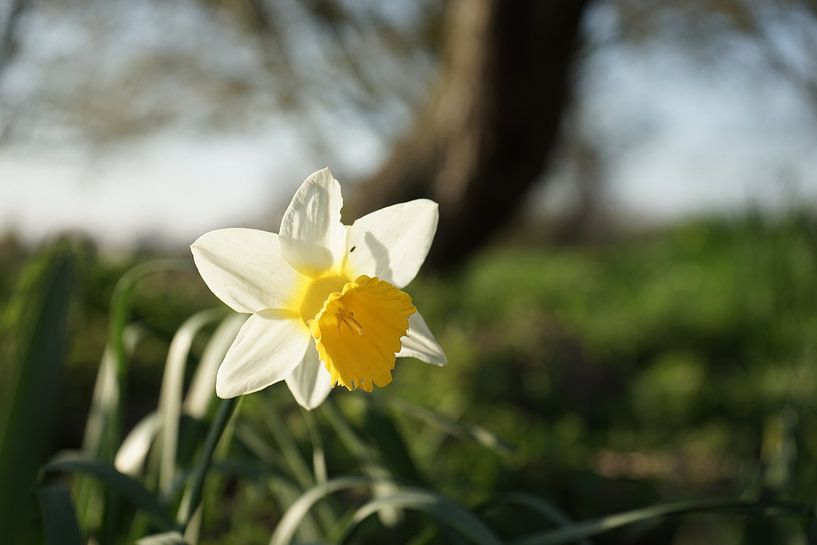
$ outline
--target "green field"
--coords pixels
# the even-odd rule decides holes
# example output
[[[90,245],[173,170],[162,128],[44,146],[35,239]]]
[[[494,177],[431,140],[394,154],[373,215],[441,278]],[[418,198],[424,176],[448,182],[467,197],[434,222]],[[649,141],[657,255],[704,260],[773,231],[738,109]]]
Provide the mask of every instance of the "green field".
[[[794,214],[784,220],[742,219],[701,221],[569,247],[496,244],[455,272],[423,275],[407,288],[448,354],[449,365],[441,369],[412,360],[399,360],[392,385],[371,395],[336,390],[326,405],[308,414],[299,409],[282,383],[242,400],[228,438],[215,453],[224,469],[206,482],[201,543],[267,543],[283,511],[322,475],[312,453],[323,454],[328,476],[385,474],[397,482],[435,491],[468,507],[504,540],[537,532],[557,524],[541,514],[552,505],[570,518],[582,520],[666,501],[711,498],[817,501],[817,220]],[[135,264],[154,257],[147,254],[124,263],[99,258],[90,244],[71,242],[75,274],[68,318],[68,348],[51,451],[80,448],[100,359],[110,332],[111,299],[117,280]],[[139,281],[130,297],[127,318],[143,336],[129,360],[121,413],[125,433],[157,405],[168,346],[184,321],[195,312],[219,306],[188,262],[189,270],[156,274]],[[593,538],[595,543],[805,543],[802,519],[727,511],[631,526]],[[28,254],[8,243],[0,249],[3,328],[5,378],[13,375],[15,344],[28,318],[26,304],[49,255]],[[436,515],[408,512],[369,518],[355,527],[354,543],[458,543],[460,534],[428,521]],[[332,497],[300,531],[301,542],[333,542],[332,528],[345,522],[367,495],[353,489]],[[154,523],[122,506],[112,520],[96,520],[81,493],[83,479],[73,478],[71,487],[82,532],[127,539],[110,528],[127,527],[133,536]],[[177,467],[189,467],[204,434],[202,424],[182,419]],[[215,325],[211,323],[194,339],[185,374],[188,384]],[[155,455],[151,452],[143,480],[149,490],[156,490]],[[542,501],[523,507],[508,499],[524,493]]]

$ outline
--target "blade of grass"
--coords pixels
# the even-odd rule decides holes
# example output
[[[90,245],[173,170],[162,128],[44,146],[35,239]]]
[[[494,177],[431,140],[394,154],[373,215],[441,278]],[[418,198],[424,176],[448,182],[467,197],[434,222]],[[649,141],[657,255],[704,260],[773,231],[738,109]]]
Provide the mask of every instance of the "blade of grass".
[[[567,526],[575,523],[572,520],[553,504],[542,499],[525,493],[507,493],[496,497],[490,501],[490,505],[503,505],[508,504],[523,507],[533,512],[543,519],[559,526]],[[587,540],[576,540],[581,545],[591,545]]]
[[[120,393],[116,379],[116,364],[111,346],[107,346],[103,354],[93,391],[91,405],[86,423],[83,441],[83,451],[88,457],[99,459],[110,460],[117,446],[117,439],[113,434],[113,425],[112,416],[118,410]],[[132,323],[123,330],[124,342],[127,354],[131,355],[139,341],[144,337],[143,329]]]
[[[124,408],[126,404],[127,380],[129,362],[126,337],[125,333],[129,320],[131,300],[136,287],[141,280],[154,274],[171,271],[192,271],[191,263],[181,260],[167,259],[147,262],[136,266],[125,273],[115,285],[111,299],[107,343],[110,347],[114,363],[115,386],[118,402],[110,410],[110,446],[105,448],[105,461],[112,462],[123,435]],[[122,522],[121,507],[113,498],[103,497],[101,509],[93,506],[97,513],[101,512],[102,542],[112,542],[119,531],[118,527]]]
[[[115,457],[114,466],[122,473],[135,477],[141,474],[151,446],[158,434],[160,427],[160,418],[156,412],[152,412],[143,418],[126,436]]]
[[[305,489],[315,484],[314,477],[299,448],[292,436],[288,431],[286,425],[275,410],[263,412],[263,419],[266,426],[279,448],[283,457],[293,476],[300,486]]]
[[[189,486],[186,490],[179,509],[177,520],[183,531],[189,523],[201,501],[204,483],[213,455],[240,398],[220,400],[214,420],[209,429],[197,463],[192,473]]]
[[[365,441],[356,430],[351,427],[345,418],[338,413],[337,405],[328,400],[321,406],[321,412],[328,420],[350,453],[357,458],[362,471],[376,481],[372,488],[372,493],[376,496],[384,496],[392,494],[395,490],[393,469],[401,470],[401,461],[409,455],[399,456],[397,463],[388,466],[381,461],[382,452]],[[398,509],[384,508],[378,514],[382,523],[386,526],[394,526],[400,521],[401,515]],[[384,427],[391,432],[390,436],[393,440],[397,432],[387,423]],[[387,444],[402,443],[397,434],[398,439],[391,441],[385,441],[380,445]],[[409,479],[415,482],[420,477],[416,474],[409,474]],[[372,411],[366,406],[364,415],[371,417]],[[370,434],[377,434],[378,429],[370,430]],[[395,450],[392,445],[390,452]]]
[[[802,503],[789,501],[770,501],[766,502],[712,499],[710,500],[686,501],[652,506],[603,517],[593,520],[572,524],[558,529],[542,532],[513,541],[510,545],[556,545],[567,544],[625,526],[658,518],[696,513],[719,512],[731,512],[739,514],[749,514],[766,516],[787,514],[800,516],[804,518],[814,518],[814,512],[812,508]]]
[[[275,410],[263,412],[265,424],[273,437],[283,457],[285,463],[291,474],[303,491],[316,484],[316,478],[309,466],[300,448],[288,430],[286,424]],[[321,505],[315,511],[315,518],[326,530],[334,525],[335,517],[331,510],[325,505]],[[309,524],[298,536],[303,539],[314,539],[316,533],[311,530],[317,525]]]
[[[187,545],[182,535],[176,531],[166,532],[144,537],[136,541],[136,545]]]
[[[77,523],[76,515],[69,490],[65,485],[58,483],[40,487],[38,491],[45,541],[45,545],[82,545],[83,541],[81,533]]]
[[[186,261],[170,259],[147,262],[133,267],[120,278],[116,285],[112,296],[108,332],[108,344],[111,348],[114,361],[116,383],[119,394],[119,402],[115,408],[113,419],[113,432],[114,444],[118,445],[122,434],[122,415],[128,365],[127,349],[125,332],[129,318],[131,297],[138,282],[148,276],[162,272],[175,271],[191,271],[191,265]]]
[[[119,385],[116,379],[116,364],[111,347],[106,346],[97,375],[85,429],[82,450],[89,459],[111,460],[118,444],[116,417],[120,401]],[[104,511],[103,506],[105,502],[104,493],[97,482],[92,479],[79,476],[72,485],[79,519],[85,528],[96,528],[101,524]],[[134,324],[125,327],[123,334],[126,351],[130,356],[144,335],[143,329]]]
[[[419,489],[402,488],[393,494],[373,499],[358,510],[353,518],[352,523],[346,530],[343,537],[338,543],[346,543],[351,537],[356,528],[368,517],[387,508],[398,508],[419,511],[429,515],[441,523],[452,528],[469,541],[482,545],[502,545],[499,539],[483,522],[467,509],[454,501],[434,493]]]
[[[314,417],[310,411],[302,411],[306,427],[308,431],[312,445],[313,455],[313,471],[315,482],[319,484],[327,481],[328,477],[323,443],[321,437],[319,428]]]
[[[274,471],[276,478],[267,480],[268,488],[277,501],[278,505],[284,509],[293,504],[302,493],[303,489],[295,480],[283,459],[274,448],[251,427],[241,422],[237,422],[235,435],[239,443],[251,453],[261,464],[267,474]],[[310,539],[320,535],[320,527],[313,517],[309,517],[299,528],[299,536],[305,540]]]
[[[223,310],[217,310],[206,310],[195,314],[186,320],[175,334],[169,348],[161,387],[158,413],[160,421],[161,434],[159,443],[160,451],[159,491],[168,498],[176,477],[176,461],[182,403],[184,374],[190,349],[196,336],[203,327],[223,317]]]
[[[366,477],[340,477],[312,487],[302,494],[287,510],[284,514],[271,537],[270,545],[287,545],[291,543],[293,537],[299,526],[314,505],[326,497],[345,489],[364,487],[373,484],[373,480]]]
[[[176,528],[165,505],[139,482],[131,477],[120,472],[112,465],[106,462],[89,459],[75,453],[64,453],[55,458],[43,467],[42,471],[44,479],[53,474],[67,473],[87,475],[98,479],[110,490],[124,498],[136,508],[151,516],[155,523],[165,530],[170,530]]]
[[[34,486],[38,469],[48,456],[58,413],[56,404],[59,397],[59,383],[67,338],[66,328],[73,284],[73,258],[68,244],[58,244],[27,267],[3,315],[2,328],[4,335],[0,354],[2,358],[0,388],[0,484],[0,526],[3,530],[3,540],[7,543],[14,543],[24,521],[29,520],[28,514],[36,510]]]
[[[201,420],[205,418],[214,399],[215,385],[217,370],[242,325],[246,320],[246,315],[233,314],[224,319],[213,334],[206,347],[199,362],[187,393],[184,404],[184,411],[191,416]]]
[[[193,545],[197,545],[199,541],[201,532],[201,528],[203,520],[203,501],[195,511],[190,521],[185,529],[183,539],[186,544]]]

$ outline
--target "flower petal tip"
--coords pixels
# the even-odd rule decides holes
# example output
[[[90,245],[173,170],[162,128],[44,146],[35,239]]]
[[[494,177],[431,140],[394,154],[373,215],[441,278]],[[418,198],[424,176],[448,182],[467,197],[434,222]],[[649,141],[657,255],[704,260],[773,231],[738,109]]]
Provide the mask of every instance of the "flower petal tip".
[[[230,399],[236,397],[241,394],[236,393],[225,387],[222,381],[217,379],[216,386],[216,394],[218,398],[223,399]]]

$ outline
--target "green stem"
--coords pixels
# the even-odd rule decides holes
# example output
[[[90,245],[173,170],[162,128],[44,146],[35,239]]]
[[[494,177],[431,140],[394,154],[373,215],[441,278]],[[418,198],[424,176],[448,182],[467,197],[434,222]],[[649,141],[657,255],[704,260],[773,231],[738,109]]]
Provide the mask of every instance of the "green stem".
[[[181,504],[177,521],[181,528],[182,534],[190,522],[201,500],[205,477],[210,467],[213,455],[218,443],[224,432],[237,404],[239,398],[220,400],[217,411],[204,443],[199,460],[192,473],[190,485],[186,492]]]

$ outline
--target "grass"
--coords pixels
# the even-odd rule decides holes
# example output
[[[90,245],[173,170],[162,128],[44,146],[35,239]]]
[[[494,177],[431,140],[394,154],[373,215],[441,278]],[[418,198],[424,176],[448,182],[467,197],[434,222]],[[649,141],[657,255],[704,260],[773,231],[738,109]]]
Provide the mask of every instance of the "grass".
[[[817,225],[801,216],[774,223],[752,217],[738,222],[714,221],[692,223],[606,245],[565,249],[491,248],[453,279],[426,279],[415,288],[415,299],[449,352],[451,365],[436,373],[415,364],[402,364],[392,394],[439,408],[496,431],[518,448],[509,463],[455,444],[440,450],[433,466],[438,482],[476,485],[478,495],[505,489],[523,489],[545,495],[575,516],[588,516],[662,498],[678,498],[704,494],[789,495],[810,500],[814,499],[817,421]]]
[[[495,245],[449,276],[422,275],[408,289],[449,355],[449,365],[441,370],[415,361],[398,361],[394,384],[376,395],[335,391],[330,404],[306,416],[296,408],[283,384],[244,399],[229,444],[219,446],[214,465],[228,452],[244,476],[277,468],[262,481],[235,477],[236,468],[205,483],[202,543],[267,543],[285,509],[305,490],[321,482],[317,452],[329,476],[383,474],[414,486],[376,505],[402,506],[403,517],[391,526],[366,515],[365,494],[351,489],[304,521],[301,539],[318,539],[326,522],[355,505],[338,524],[355,543],[406,541],[415,534],[419,543],[457,543],[457,533],[428,529],[429,506],[444,506],[459,521],[470,520],[460,506],[468,506],[503,540],[542,531],[542,513],[553,507],[577,520],[672,500],[723,497],[752,501],[798,500],[813,506],[817,492],[817,221],[799,213],[778,222],[751,217],[734,220],[703,220],[607,242],[576,247],[526,247]],[[138,325],[144,337],[129,359],[126,431],[155,406],[166,356],[174,335],[187,318],[218,303],[193,273],[165,272],[143,279],[130,295],[129,322]],[[106,263],[87,247],[79,250],[79,296],[69,322],[71,347],[58,446],[79,448],[93,382],[106,340],[110,298],[117,280],[133,263]],[[696,516],[625,528],[595,539],[600,543],[795,543],[802,530],[799,519],[762,517]],[[214,327],[208,324],[191,342],[184,379],[188,384]],[[19,253],[0,251],[2,293],[11,293],[19,266]],[[502,497],[536,497],[539,516],[502,503]],[[182,420],[179,449],[202,432],[191,432]],[[490,542],[492,535],[464,525]]]

